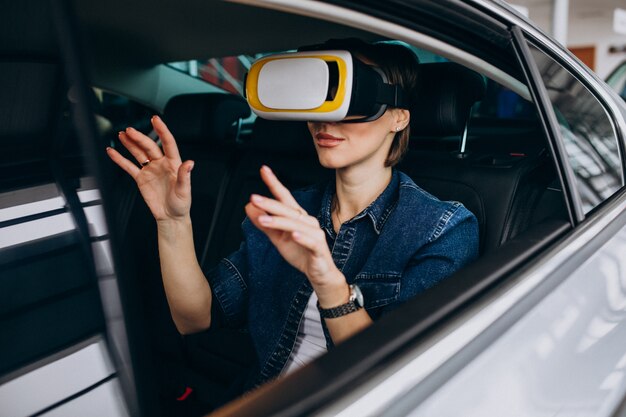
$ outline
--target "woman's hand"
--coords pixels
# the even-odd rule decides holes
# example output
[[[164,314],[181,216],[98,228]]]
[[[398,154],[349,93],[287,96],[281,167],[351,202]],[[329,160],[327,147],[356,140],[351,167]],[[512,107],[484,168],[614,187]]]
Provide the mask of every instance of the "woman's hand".
[[[255,226],[265,233],[286,261],[306,275],[314,288],[323,307],[332,307],[346,302],[349,295],[349,291],[345,278],[335,265],[328,247],[325,234],[316,218],[307,214],[298,204],[287,188],[283,186],[270,169],[265,165],[261,170],[261,176],[275,199],[268,198],[257,195],[251,195],[250,203],[245,206],[246,213]]]
[[[138,166],[124,157],[113,148],[107,148],[108,156],[135,180],[142,195],[153,215],[157,221],[168,220],[180,220],[188,217],[191,204],[191,191],[190,174],[193,167],[193,160],[182,163],[175,140],[165,124],[158,116],[154,116],[151,120],[153,127],[160,138],[163,146],[163,152],[153,140],[140,132],[130,127],[118,134],[122,143],[142,167]]]

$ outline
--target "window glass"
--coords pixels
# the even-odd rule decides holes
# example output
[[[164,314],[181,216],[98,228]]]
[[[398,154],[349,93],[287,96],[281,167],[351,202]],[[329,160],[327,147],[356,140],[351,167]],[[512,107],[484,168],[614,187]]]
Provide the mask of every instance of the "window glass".
[[[261,53],[252,55],[243,55],[188,61],[174,62],[167,64],[190,75],[203,80],[217,87],[234,94],[243,95],[244,78],[250,67],[254,61],[271,53]],[[484,118],[515,119],[527,120],[536,118],[534,103],[523,98],[514,92],[490,79],[485,77],[486,87],[486,94],[483,100],[473,109],[472,117]],[[385,42],[402,44],[412,50],[418,58],[420,63],[448,62],[448,59],[430,51],[419,48],[401,41],[387,41]]]
[[[616,91],[617,91],[624,100],[626,100],[626,61],[619,66],[614,71],[607,79],[607,84]]]
[[[130,126],[146,134],[152,131],[150,119],[156,111],[123,96],[96,88],[93,88],[95,98],[96,122],[100,133],[106,135],[112,135],[117,136],[118,132]]]
[[[244,77],[255,60],[269,54],[263,53],[261,54],[232,56],[199,60],[186,61],[169,63],[168,65],[205,81],[232,94],[243,95],[244,86]]]
[[[562,66],[532,45],[529,45],[540,72],[557,117],[566,152],[577,181],[577,187],[581,197],[584,213],[588,212],[614,193],[622,186],[622,170],[617,138],[606,111],[590,91]]]
[[[476,106],[472,111],[472,118],[518,119],[527,120],[536,118],[536,113],[534,104],[530,101],[526,100],[514,92],[502,85],[484,76],[486,85],[485,97]],[[449,60],[432,52],[422,49],[416,47],[403,42],[397,42],[409,47],[418,56],[420,63],[448,62]]]
[[[488,118],[507,119],[532,120],[536,119],[536,112],[534,104],[530,101],[525,99],[516,93],[502,85],[490,79],[486,78],[486,89],[485,96],[477,106],[473,114],[474,117]]]

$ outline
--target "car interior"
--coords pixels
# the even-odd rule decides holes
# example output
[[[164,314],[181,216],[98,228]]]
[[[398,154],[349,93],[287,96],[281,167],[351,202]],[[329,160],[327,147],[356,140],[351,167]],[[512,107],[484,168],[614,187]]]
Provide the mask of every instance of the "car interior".
[[[262,163],[270,166],[289,189],[295,189],[332,178],[334,173],[320,166],[305,122],[272,121],[252,117],[245,98],[182,73],[167,63],[237,56],[248,56],[288,50],[334,38],[356,37],[370,41],[394,40],[371,31],[321,19],[233,3],[210,2],[210,7],[190,1],[184,15],[173,4],[157,6],[145,1],[128,4],[117,1],[88,6],[75,2],[74,9],[87,43],[85,54],[90,65],[93,98],[89,104],[96,116],[103,142],[124,151],[115,133],[130,125],[156,138],[149,125],[151,114],[160,114],[176,137],[182,158],[195,160],[192,182],[192,215],[196,254],[205,271],[239,247],[245,205],[251,193],[268,194],[257,173]],[[476,61],[459,59],[456,46],[431,48],[426,43],[409,45],[438,59],[423,59],[420,68],[420,101],[412,113],[410,149],[398,167],[421,187],[440,199],[461,201],[479,219],[480,259],[419,299],[430,299],[433,311],[444,305],[462,306],[483,291],[498,284],[507,273],[571,228],[560,181],[555,170],[552,153],[533,103],[523,94],[525,79],[510,50],[491,62],[476,51]],[[162,415],[201,415],[232,399],[255,359],[247,333],[220,327],[219,318],[207,332],[182,337],[171,319],[161,280],[154,222],[132,179],[116,167],[105,166],[112,232],[119,237],[120,264],[130,281],[123,284],[128,317],[134,317],[133,338],[144,348],[140,380],[154,387]],[[2,154],[13,156],[0,162],[2,190],[41,183],[50,151],[69,156],[59,161],[65,171],[83,169],[72,165],[77,138],[70,138],[60,149],[48,150],[43,132],[67,132],[69,97],[57,64],[49,64],[48,49],[31,49],[27,56],[3,49],[2,80],[21,72],[21,83],[3,85],[29,112],[15,107],[10,119],[22,122],[2,132]],[[92,321],[82,320],[84,327],[103,326],[103,318],[94,313]],[[70,254],[80,266],[80,244]],[[482,61],[493,63],[482,72],[477,71]],[[15,264],[16,259],[2,261],[3,269]],[[0,302],[0,315],[12,304]],[[43,262],[41,268],[53,268],[54,264]],[[79,171],[69,177],[80,178]]]

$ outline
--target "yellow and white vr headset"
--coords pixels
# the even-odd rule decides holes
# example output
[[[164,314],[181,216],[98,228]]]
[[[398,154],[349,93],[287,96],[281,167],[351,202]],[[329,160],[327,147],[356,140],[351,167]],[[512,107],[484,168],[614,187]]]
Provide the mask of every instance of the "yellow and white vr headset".
[[[381,69],[367,65],[355,58],[350,52],[343,50],[322,50],[280,54],[263,57],[253,63],[246,77],[245,86],[245,94],[253,112],[262,118],[274,120],[290,120],[336,122],[363,122],[376,120],[386,111],[387,107],[407,108],[406,94],[400,86],[389,84],[387,78]]]

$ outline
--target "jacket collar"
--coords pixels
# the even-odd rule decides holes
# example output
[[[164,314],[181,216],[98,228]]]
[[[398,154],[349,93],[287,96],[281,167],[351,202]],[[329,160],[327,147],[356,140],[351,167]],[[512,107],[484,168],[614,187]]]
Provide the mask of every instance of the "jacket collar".
[[[353,222],[367,216],[371,219],[374,228],[377,234],[380,234],[383,227],[387,219],[397,204],[400,181],[400,176],[397,170],[392,170],[392,177],[390,182],[382,193],[367,207],[347,222]],[[334,180],[330,180],[326,187],[322,197],[320,211],[318,214],[318,220],[321,226],[328,234],[334,238],[335,234],[332,222],[332,204],[333,198],[336,192],[336,184]]]

